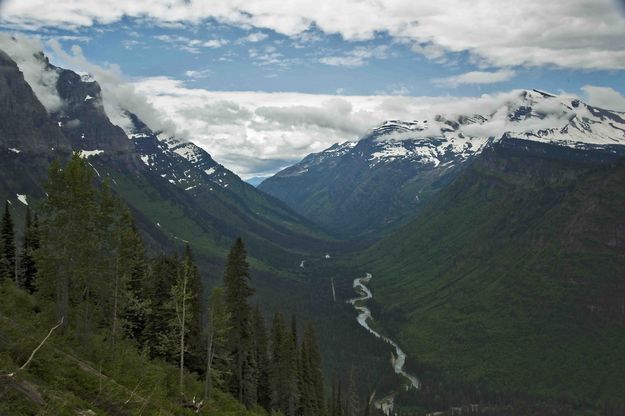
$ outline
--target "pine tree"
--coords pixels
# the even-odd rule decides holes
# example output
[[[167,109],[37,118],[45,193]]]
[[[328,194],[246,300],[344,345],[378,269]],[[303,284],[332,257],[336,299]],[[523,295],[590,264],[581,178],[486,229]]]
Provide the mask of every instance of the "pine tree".
[[[208,303],[205,333],[206,346],[205,357],[205,371],[204,402],[210,398],[210,393],[213,387],[222,387],[230,365],[231,364],[227,346],[228,339],[230,316],[223,299],[223,289],[219,287],[213,289]]]
[[[171,289],[175,282],[179,267],[179,260],[175,257],[160,253],[151,263],[146,281],[145,292],[150,300],[150,307],[147,316],[147,321],[143,334],[144,346],[148,348],[151,356],[162,358],[174,363],[176,356],[171,352],[176,350],[176,341],[170,330],[171,323],[175,318],[175,312],[171,306]]]
[[[177,274],[177,278],[171,289],[173,307],[175,312],[175,319],[173,322],[178,340],[179,372],[179,391],[182,396],[184,393],[184,383],[185,355],[188,347],[187,342],[190,325],[194,318],[190,307],[196,294],[191,293],[191,281],[197,277],[197,270],[194,265],[191,258],[190,253],[183,260]]]
[[[204,344],[202,336],[203,320],[202,305],[206,303],[203,302],[203,289],[199,271],[194,261],[191,247],[187,244],[184,251],[183,263],[188,264],[189,270],[189,274],[188,289],[191,295],[188,306],[191,317],[188,323],[188,356],[186,359],[186,367],[192,371],[200,373],[204,371]]]
[[[230,392],[241,402],[250,407],[255,404],[255,369],[251,324],[251,309],[248,303],[248,298],[255,292],[249,285],[249,266],[246,258],[247,254],[242,240],[238,238],[229,253],[224,276],[225,300],[231,318],[229,344],[233,367],[230,376]]]
[[[309,323],[304,333],[300,350],[300,371],[301,413],[306,416],[321,416],[325,415],[325,402],[324,395],[323,378],[321,366],[321,356],[318,349],[313,326]]]
[[[293,329],[288,330],[281,314],[277,313],[274,318],[272,329],[271,344],[271,366],[270,377],[273,394],[272,401],[272,408],[277,411],[281,411],[286,416],[293,416],[297,413],[299,397],[298,386],[297,346],[295,343]]]
[[[50,165],[49,178],[46,189],[48,195],[42,207],[41,246],[37,253],[41,294],[56,299],[58,318],[63,317],[63,330],[73,323],[79,329],[85,341],[98,311],[94,307],[92,296],[96,293],[93,289],[103,279],[93,267],[94,259],[98,259],[96,226],[96,192],[92,182],[92,171],[88,168],[86,162],[76,153],[63,169],[57,161]]]
[[[258,305],[257,305],[253,314],[253,320],[255,352],[255,358],[257,369],[257,398],[258,404],[268,412],[271,410],[271,389],[269,375],[269,363],[268,342],[265,321]]]
[[[14,230],[14,226],[8,201],[6,201],[3,215],[0,221],[0,281],[5,280],[15,280],[16,274],[16,251]]]
[[[125,336],[135,341],[136,345],[143,345],[145,341],[145,330],[150,309],[150,302],[146,280],[147,269],[143,242],[130,212],[126,209],[122,216],[122,229],[120,238],[119,259],[119,270],[120,282],[123,287],[124,301],[120,308]]]
[[[34,293],[36,289],[36,280],[37,268],[35,260],[35,251],[38,247],[38,226],[36,218],[33,220],[30,208],[27,206],[25,219],[24,234],[22,245],[21,254],[19,276],[19,286],[30,294]]]
[[[283,317],[279,312],[274,315],[272,323],[271,334],[271,351],[270,374],[270,380],[272,395],[271,406],[274,411],[282,411],[285,416],[288,411],[288,397],[285,399],[286,387],[288,380],[284,368],[284,356],[285,352],[283,347],[285,343],[284,338],[288,337],[288,335]]]

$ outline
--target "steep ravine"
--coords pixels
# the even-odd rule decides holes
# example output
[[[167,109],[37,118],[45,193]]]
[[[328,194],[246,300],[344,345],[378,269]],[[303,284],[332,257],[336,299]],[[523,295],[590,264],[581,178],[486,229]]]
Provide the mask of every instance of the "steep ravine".
[[[376,337],[381,339],[394,347],[396,354],[392,354],[391,363],[396,374],[407,380],[406,389],[419,389],[420,383],[416,376],[409,374],[403,369],[406,359],[406,355],[396,342],[387,337],[380,334],[370,327],[368,321],[373,318],[370,309],[365,306],[366,302],[374,296],[366,285],[373,276],[368,272],[364,277],[354,279],[353,284],[353,288],[360,296],[352,299],[348,301],[358,312],[357,320],[359,324]],[[396,392],[392,392],[379,400],[374,401],[376,408],[381,409],[388,416],[393,410]]]

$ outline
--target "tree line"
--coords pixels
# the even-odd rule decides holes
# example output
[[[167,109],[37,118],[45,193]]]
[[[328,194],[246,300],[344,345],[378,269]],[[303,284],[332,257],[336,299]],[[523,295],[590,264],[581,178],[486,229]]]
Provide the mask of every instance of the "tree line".
[[[10,280],[23,290],[54,305],[62,334],[74,337],[87,347],[94,337],[104,337],[114,355],[119,341],[130,342],[154,359],[169,362],[179,367],[178,391],[183,398],[185,393],[184,374],[191,371],[204,379],[204,401],[208,401],[214,388],[228,392],[246,406],[286,416],[324,416],[330,412],[326,402],[321,357],[312,324],[304,325],[302,333],[294,316],[289,322],[280,312],[274,315],[269,328],[260,307],[249,302],[254,293],[245,246],[240,238],[236,240],[228,255],[222,286],[214,288],[206,295],[191,247],[187,245],[182,253],[162,253],[150,256],[130,211],[111,189],[106,181],[96,184],[91,170],[85,160],[75,153],[65,165],[55,162],[50,165],[45,197],[34,214],[28,206],[19,249],[10,205],[6,203],[0,225],[0,281]]]

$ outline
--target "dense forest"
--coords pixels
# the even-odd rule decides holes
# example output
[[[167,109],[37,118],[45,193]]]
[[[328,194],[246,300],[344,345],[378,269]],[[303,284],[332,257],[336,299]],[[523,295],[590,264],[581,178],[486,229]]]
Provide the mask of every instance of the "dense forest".
[[[250,303],[254,293],[243,240],[237,239],[228,255],[222,287],[204,288],[189,244],[182,252],[149,254],[129,210],[105,182],[96,185],[92,171],[84,159],[75,153],[66,166],[54,161],[50,166],[45,198],[34,212],[27,206],[20,239],[16,235],[12,206],[6,203],[0,226],[0,285],[2,292],[0,366],[0,413],[21,414],[39,414],[42,405],[56,414],[74,414],[77,408],[99,409],[112,414],[202,413],[219,414],[228,412],[261,414],[351,416],[348,393],[341,398],[340,383],[335,382],[327,401],[321,367],[322,361],[312,324],[299,327],[294,315],[290,321],[277,312],[268,328],[261,306]],[[84,378],[94,375],[96,381]]]

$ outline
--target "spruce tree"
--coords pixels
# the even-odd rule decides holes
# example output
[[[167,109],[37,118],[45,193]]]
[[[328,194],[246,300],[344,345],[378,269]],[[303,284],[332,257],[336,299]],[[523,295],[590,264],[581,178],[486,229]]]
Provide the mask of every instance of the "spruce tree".
[[[301,413],[306,416],[321,416],[325,415],[325,405],[323,379],[321,364],[321,355],[318,349],[315,333],[312,324],[308,324],[304,333],[300,350],[300,365]]]
[[[197,277],[197,270],[194,265],[190,253],[183,258],[177,274],[177,278],[171,289],[172,303],[175,313],[175,319],[173,324],[178,342],[179,372],[179,391],[182,396],[184,393],[184,383],[185,357],[188,346],[187,342],[190,325],[194,318],[190,307],[196,294],[191,293],[191,281]]]
[[[131,213],[126,209],[122,216],[122,228],[120,237],[119,258],[119,271],[120,281],[123,287],[124,301],[120,308],[125,336],[131,339],[138,345],[143,345],[145,341],[145,330],[150,309],[150,301],[146,279],[147,270],[144,245]]]
[[[274,318],[272,329],[271,344],[271,370],[270,374],[273,393],[272,402],[272,408],[277,411],[281,411],[286,416],[293,416],[298,412],[299,406],[297,351],[297,347],[295,343],[293,330],[288,329],[281,314],[277,313]]]
[[[229,340],[230,354],[232,358],[232,369],[230,377],[230,391],[239,401],[249,407],[255,405],[255,369],[251,322],[251,309],[247,301],[254,291],[249,285],[249,266],[246,258],[247,254],[242,240],[238,238],[229,253],[224,276],[225,300],[230,316],[230,333]]]
[[[223,290],[220,286],[213,289],[209,299],[207,311],[205,334],[205,373],[204,400],[207,401],[210,397],[210,393],[213,387],[217,387],[221,388],[228,373],[231,362],[227,346],[228,340],[230,317],[229,313],[224,302]]]
[[[198,267],[195,263],[191,248],[187,243],[184,254],[183,263],[188,265],[188,290],[191,295],[188,306],[191,317],[188,323],[188,356],[186,360],[186,367],[192,371],[200,373],[204,371],[204,343],[202,338],[203,316],[202,305],[204,305],[203,299],[204,299],[201,279]]]
[[[36,289],[36,280],[37,268],[35,260],[35,253],[34,253],[38,246],[38,229],[36,220],[33,220],[30,208],[27,206],[25,218],[24,235],[22,244],[19,275],[19,286],[30,294],[34,293]]]
[[[255,358],[257,369],[257,396],[258,404],[268,412],[270,412],[271,406],[271,389],[269,375],[269,361],[268,342],[265,321],[258,305],[257,305],[254,311],[253,318],[255,352]]]
[[[15,280],[16,274],[16,252],[14,228],[13,222],[8,201],[6,201],[2,218],[0,221],[0,281],[5,280]]]
[[[49,178],[46,189],[48,195],[42,207],[41,246],[37,253],[39,288],[43,291],[42,295],[55,299],[59,318],[63,317],[63,329],[67,328],[70,324],[75,324],[85,340],[98,311],[94,307],[93,296],[98,294],[93,289],[101,282],[102,276],[93,268],[94,260],[98,258],[97,242],[96,201],[96,191],[93,185],[92,171],[78,154],[75,154],[63,169],[57,161],[50,165]]]
[[[171,352],[176,350],[176,342],[170,331],[171,322],[175,319],[175,313],[171,303],[171,289],[175,282],[179,267],[179,260],[175,257],[160,253],[151,263],[146,282],[145,292],[150,300],[150,306],[146,324],[143,334],[144,346],[148,348],[151,356],[165,359],[171,362],[175,362],[176,356]]]

